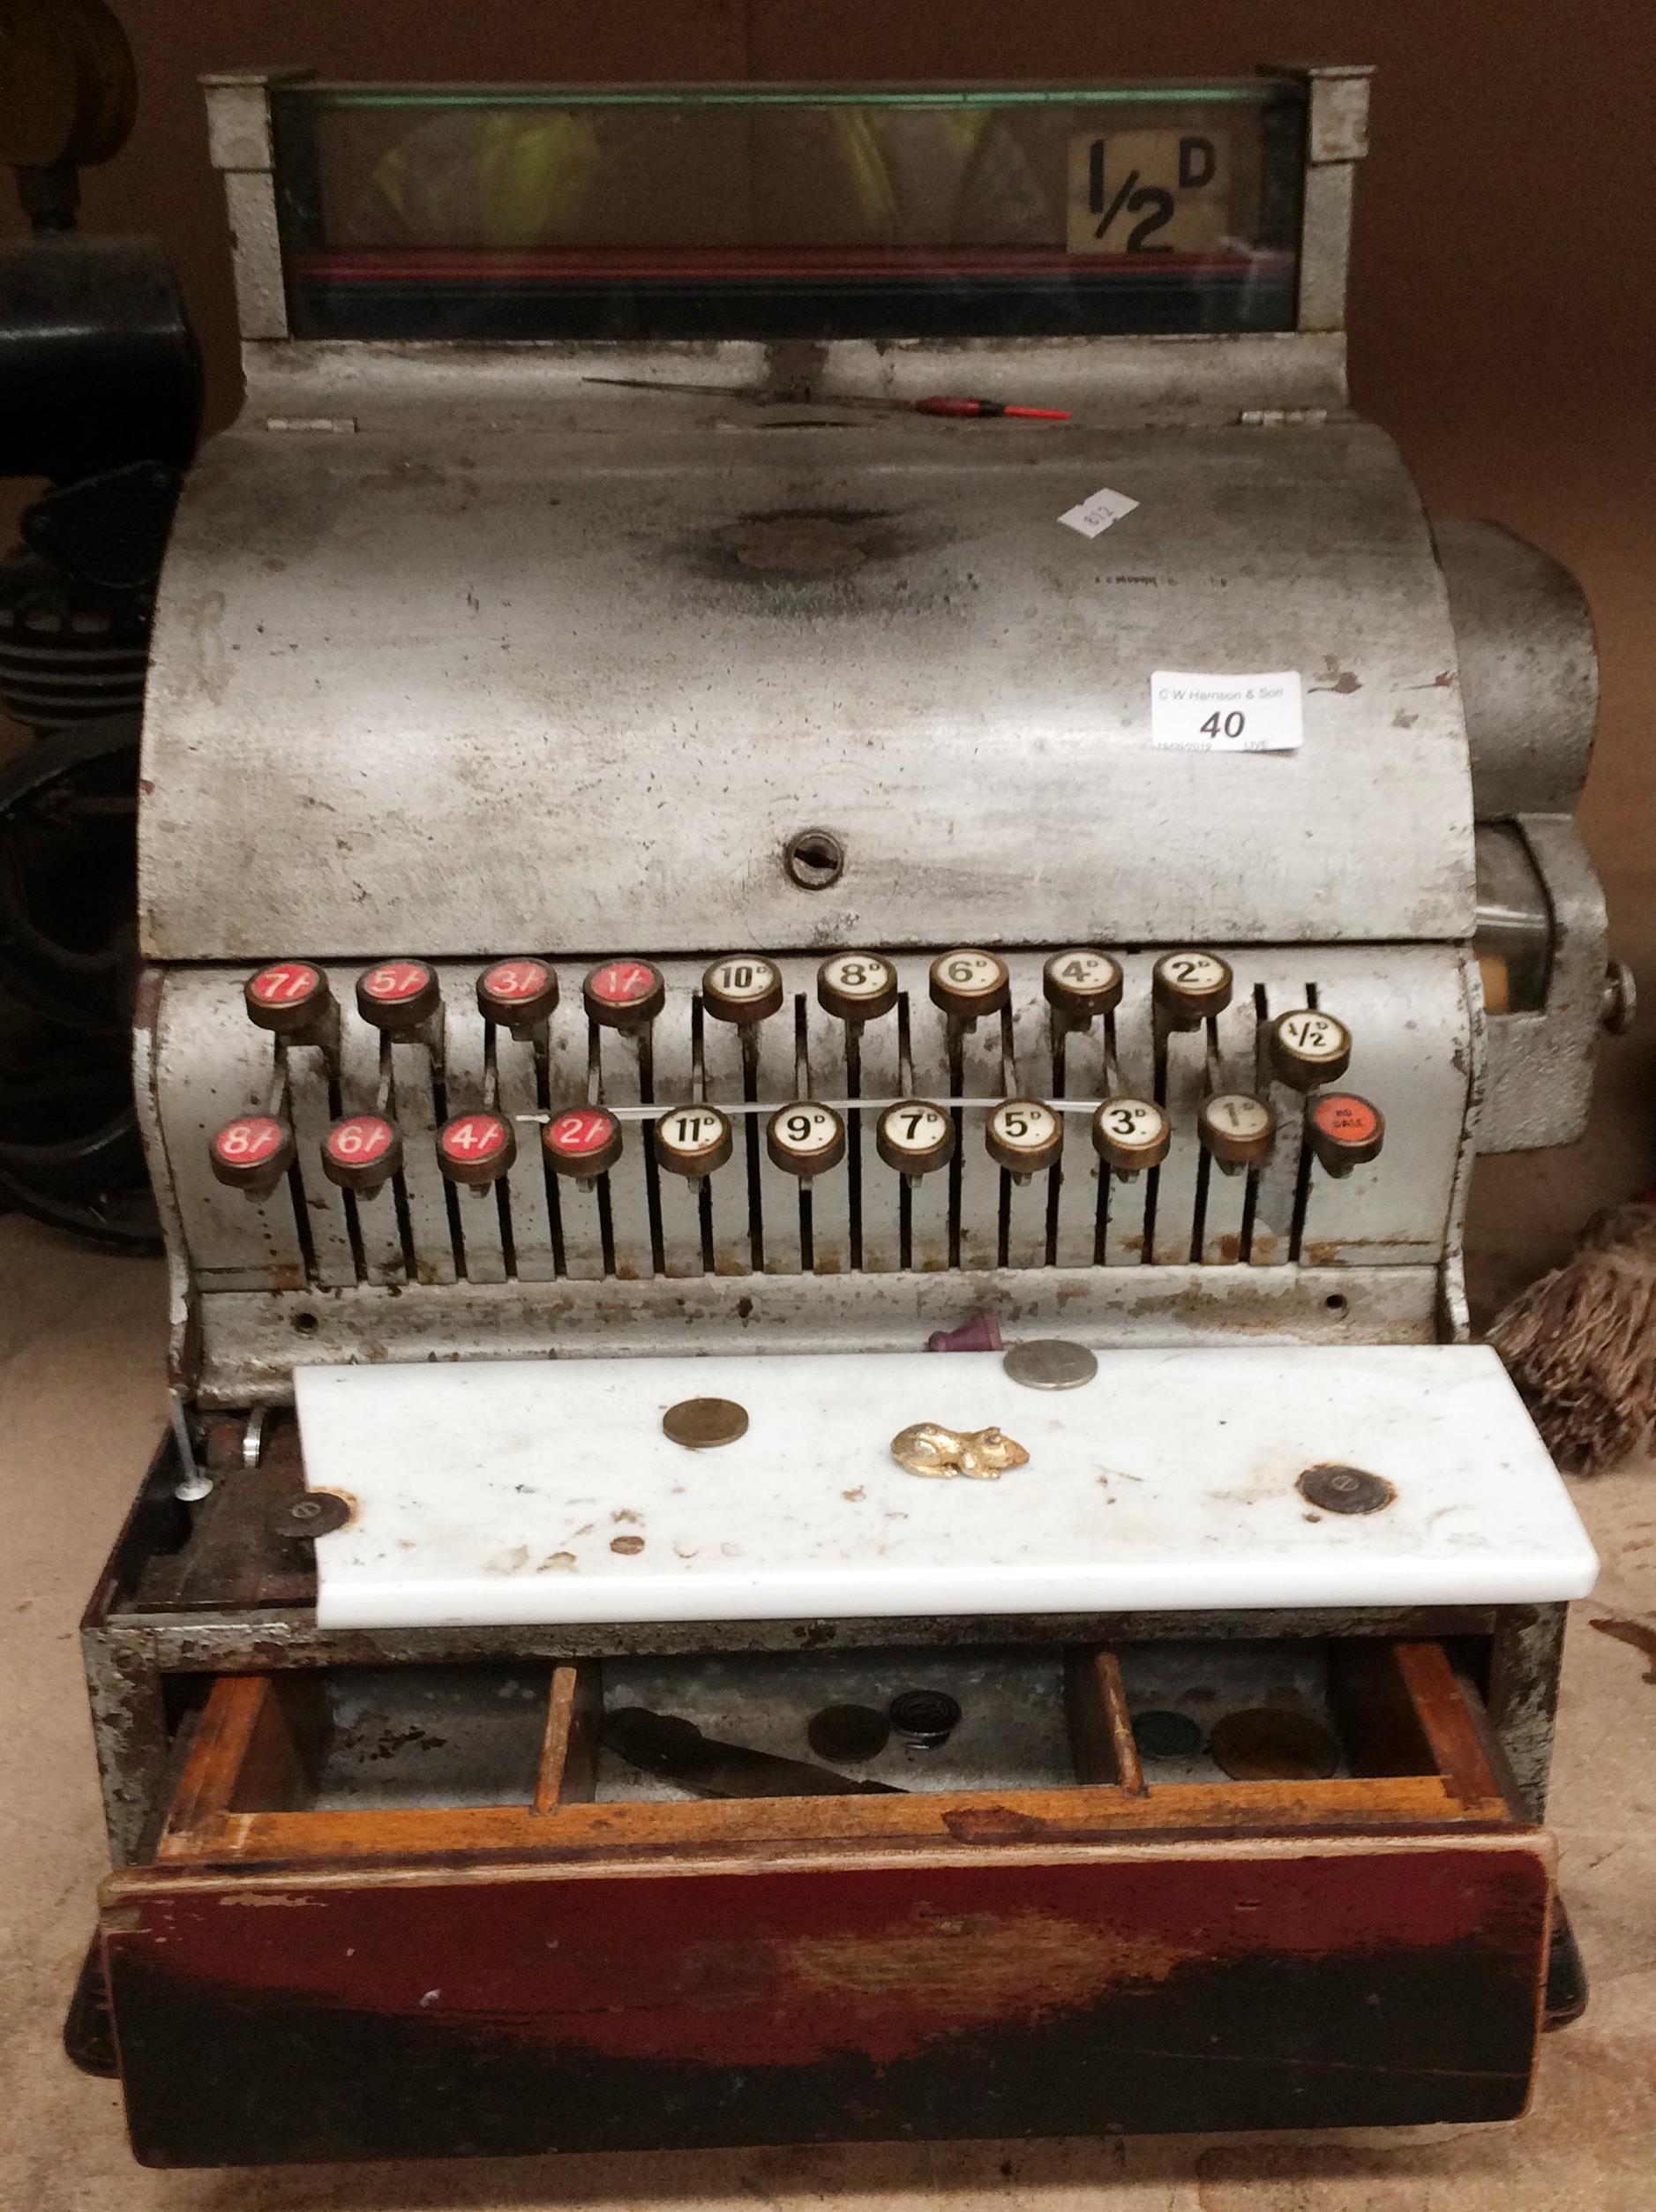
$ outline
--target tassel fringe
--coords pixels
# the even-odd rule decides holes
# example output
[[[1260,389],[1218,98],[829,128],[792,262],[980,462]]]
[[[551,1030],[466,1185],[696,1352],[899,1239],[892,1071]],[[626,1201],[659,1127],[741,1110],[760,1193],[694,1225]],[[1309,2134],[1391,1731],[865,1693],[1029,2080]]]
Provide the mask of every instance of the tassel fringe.
[[[1522,1293],[1498,1317],[1488,1334],[1559,1466],[1577,1473],[1600,1473],[1639,1451],[1656,1427],[1656,1204],[1642,1198],[1606,1210],[1591,1219],[1573,1257]]]

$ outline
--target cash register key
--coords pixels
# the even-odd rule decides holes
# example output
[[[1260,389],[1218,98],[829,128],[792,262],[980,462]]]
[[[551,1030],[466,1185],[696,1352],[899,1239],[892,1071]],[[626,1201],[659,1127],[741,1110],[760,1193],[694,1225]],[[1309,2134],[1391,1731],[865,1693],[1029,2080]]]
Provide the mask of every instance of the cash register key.
[[[933,1003],[952,1020],[969,1022],[1000,1011],[1008,1003],[1010,979],[1007,964],[993,953],[973,949],[959,949],[941,955],[930,964],[929,990]]]
[[[1063,1133],[1061,1117],[1044,1102],[1018,1097],[996,1105],[986,1117],[985,1143],[992,1159],[1020,1181],[1056,1165],[1061,1151]]]
[[[783,1106],[771,1116],[767,1128],[767,1151],[776,1166],[806,1180],[836,1166],[845,1156],[845,1131],[841,1117],[832,1109],[815,1100],[797,1100]]]
[[[1270,1024],[1269,1048],[1271,1070],[1285,1084],[1307,1092],[1339,1079],[1346,1071],[1352,1054],[1352,1037],[1343,1024],[1321,1009],[1307,1008],[1283,1013]]]
[[[704,972],[701,987],[704,1006],[710,1017],[743,1026],[759,1023],[779,1011],[783,1002],[784,989],[782,973],[771,961],[750,956],[732,956],[712,964]]]
[[[1306,1128],[1315,1158],[1328,1173],[1338,1178],[1347,1174],[1355,1167],[1378,1157],[1384,1142],[1384,1117],[1369,1101],[1354,1094],[1330,1092],[1316,1098],[1309,1106]]]
[[[635,957],[617,957],[591,969],[582,982],[582,996],[589,1018],[600,1025],[626,1031],[646,1029],[662,1011],[665,1001],[665,982],[659,970],[651,963]]]
[[[297,960],[274,963],[259,971],[244,986],[244,1006],[249,1018],[258,1028],[280,1036],[303,1039],[316,1032],[333,1008],[332,992],[326,976],[313,964]]]
[[[363,1196],[374,1195],[401,1167],[402,1153],[401,1136],[395,1125],[381,1114],[367,1113],[345,1116],[331,1127],[320,1147],[325,1177],[339,1188]]]
[[[1203,1099],[1198,1116],[1198,1135],[1202,1144],[1224,1170],[1231,1171],[1259,1166],[1270,1157],[1275,1141],[1275,1116],[1268,1103],[1248,1093],[1213,1093]]]
[[[294,1141],[290,1128],[269,1114],[249,1114],[235,1118],[218,1130],[210,1143],[210,1162],[214,1176],[228,1188],[237,1189],[256,1199],[269,1196],[281,1181],[294,1158]]]
[[[558,1173],[586,1183],[609,1172],[619,1158],[623,1149],[622,1128],[616,1118],[602,1106],[577,1106],[556,1110],[542,1129],[542,1147],[546,1160]]]
[[[882,1162],[905,1175],[918,1178],[947,1163],[954,1151],[955,1132],[952,1118],[944,1109],[929,1100],[904,1099],[885,1107],[876,1126],[876,1148]]]
[[[1234,979],[1230,964],[1215,954],[1184,949],[1166,954],[1157,961],[1153,972],[1153,999],[1173,1028],[1193,1028],[1224,1011],[1231,1003]]]
[[[1171,1124],[1164,1110],[1154,1102],[1128,1096],[1116,1096],[1104,1100],[1092,1115],[1092,1143],[1105,1165],[1119,1176],[1128,1180],[1141,1172],[1158,1166],[1166,1157],[1171,1143]]]
[[[483,1188],[495,1183],[510,1169],[516,1157],[516,1136],[511,1123],[499,1114],[489,1112],[467,1112],[447,1121],[438,1135],[437,1146],[440,1171],[450,1183]]]
[[[655,1153],[661,1168],[686,1178],[701,1179],[729,1162],[733,1151],[733,1132],[730,1119],[716,1108],[701,1103],[670,1108],[655,1125]]]
[[[1047,959],[1043,969],[1043,989],[1049,1005],[1068,1021],[1087,1023],[1114,1009],[1122,999],[1123,974],[1120,966],[1111,956],[1097,949],[1078,948],[1056,953]]]
[[[820,1003],[829,1015],[848,1022],[863,1022],[880,1018],[895,1006],[899,994],[899,978],[895,965],[880,955],[849,950],[831,956],[821,964],[817,975],[817,992]]]
[[[522,955],[497,961],[483,971],[476,982],[476,1000],[483,1018],[516,1032],[527,1031],[547,1021],[560,1001],[557,971],[548,962]]]
[[[408,958],[393,958],[365,971],[356,980],[356,995],[358,1010],[366,1022],[389,1034],[406,1035],[420,1030],[440,1008],[440,992],[436,976],[426,964]]]

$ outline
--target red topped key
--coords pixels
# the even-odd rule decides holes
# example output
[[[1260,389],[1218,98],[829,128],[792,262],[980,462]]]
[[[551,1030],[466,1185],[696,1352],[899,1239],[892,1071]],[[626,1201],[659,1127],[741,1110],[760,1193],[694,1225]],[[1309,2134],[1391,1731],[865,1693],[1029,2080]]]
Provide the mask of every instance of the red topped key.
[[[331,1127],[321,1146],[324,1175],[338,1187],[366,1196],[373,1195],[401,1166],[402,1151],[400,1132],[389,1120],[378,1113],[358,1113],[343,1118]]]
[[[647,961],[630,956],[611,959],[591,970],[583,981],[583,999],[589,1016],[602,1025],[619,1029],[645,1028],[663,1009],[665,993],[664,980],[659,970]]]
[[[1353,1167],[1376,1158],[1383,1146],[1384,1116],[1368,1100],[1355,1094],[1327,1092],[1312,1100],[1306,1124],[1313,1153],[1327,1173],[1337,1177],[1349,1173]]]
[[[214,1177],[225,1185],[259,1198],[269,1195],[281,1182],[294,1158],[293,1134],[284,1123],[267,1114],[250,1114],[236,1118],[222,1127],[210,1141],[210,1162]]]
[[[622,1130],[615,1117],[602,1106],[581,1106],[558,1110],[543,1128],[542,1143],[545,1158],[558,1173],[584,1181],[607,1173],[620,1157],[623,1146]]]
[[[515,956],[494,963],[477,979],[476,994],[479,1009],[486,1019],[515,1030],[527,1029],[547,1020],[558,1004],[559,992],[557,972],[548,963],[530,956]]]
[[[244,1004],[250,1021],[261,1029],[282,1036],[302,1036],[317,1029],[333,1007],[332,993],[326,976],[313,964],[297,960],[274,963],[251,976],[244,986]]]
[[[437,1146],[441,1172],[449,1181],[476,1187],[492,1184],[512,1166],[516,1156],[516,1137],[511,1124],[498,1114],[482,1111],[463,1113],[448,1120],[438,1135]]]
[[[356,1005],[363,1019],[383,1031],[404,1033],[419,1029],[438,1009],[441,990],[432,970],[423,963],[408,958],[392,958],[363,972],[356,985]]]

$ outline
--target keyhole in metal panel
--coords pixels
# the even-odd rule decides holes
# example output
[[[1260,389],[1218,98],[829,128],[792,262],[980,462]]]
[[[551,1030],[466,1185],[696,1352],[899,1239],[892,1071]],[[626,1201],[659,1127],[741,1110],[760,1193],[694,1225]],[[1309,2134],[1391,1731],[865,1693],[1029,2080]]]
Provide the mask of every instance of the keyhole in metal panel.
[[[836,881],[843,872],[845,854],[839,839],[822,829],[808,829],[797,834],[785,848],[784,863],[791,881],[801,889],[817,890],[828,888]]]

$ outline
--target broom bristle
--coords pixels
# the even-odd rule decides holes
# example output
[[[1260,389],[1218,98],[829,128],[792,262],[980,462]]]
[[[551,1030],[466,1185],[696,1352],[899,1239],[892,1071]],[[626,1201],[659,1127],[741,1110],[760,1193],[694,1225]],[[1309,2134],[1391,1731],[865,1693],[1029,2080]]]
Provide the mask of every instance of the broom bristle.
[[[1499,1316],[1488,1333],[1559,1466],[1577,1473],[1597,1473],[1633,1455],[1656,1427],[1656,1204],[1636,1201],[1606,1210],[1588,1223],[1575,1256],[1516,1297]]]

